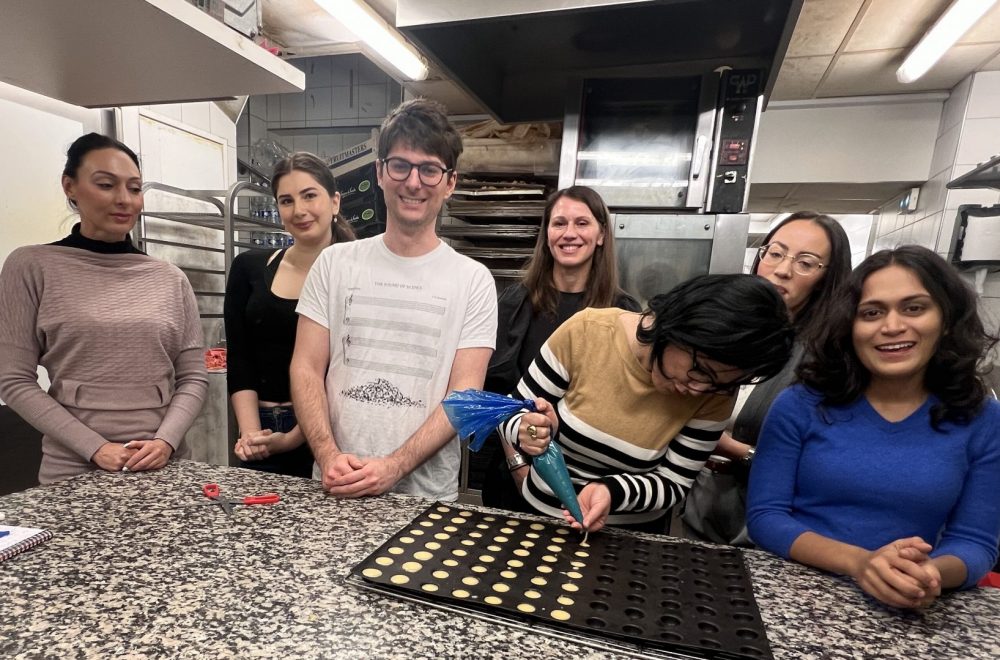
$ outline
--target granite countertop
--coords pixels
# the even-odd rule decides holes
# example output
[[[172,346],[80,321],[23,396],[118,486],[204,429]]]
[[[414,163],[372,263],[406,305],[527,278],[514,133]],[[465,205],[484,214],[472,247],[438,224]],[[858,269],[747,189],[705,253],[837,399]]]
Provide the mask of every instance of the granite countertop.
[[[62,483],[0,497],[7,524],[47,528],[55,534],[51,541],[0,565],[0,658],[75,658],[104,657],[161,658],[213,657],[380,658],[613,658],[619,654],[594,650],[535,632],[362,590],[344,581],[352,568],[429,505],[426,499],[395,495],[343,501],[328,496],[312,481],[179,460],[156,472],[128,474],[96,472]],[[831,577],[756,550],[745,553],[774,658],[994,658],[1000,656],[1000,589],[983,589],[947,596],[924,612],[910,613],[886,609],[864,596],[850,581]],[[283,501],[273,506],[238,507],[230,518],[215,506],[199,506],[202,485],[216,481],[230,497],[277,490]]]

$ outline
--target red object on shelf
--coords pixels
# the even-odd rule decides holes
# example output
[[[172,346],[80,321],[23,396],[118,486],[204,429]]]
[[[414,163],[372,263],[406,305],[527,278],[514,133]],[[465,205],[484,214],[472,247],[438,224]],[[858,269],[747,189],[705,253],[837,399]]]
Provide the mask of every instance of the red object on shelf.
[[[224,348],[210,348],[205,351],[205,365],[207,370],[211,372],[216,372],[225,371],[227,364],[227,350]]]
[[[994,572],[990,572],[983,577],[977,585],[981,587],[987,587],[1000,588],[1000,573]]]

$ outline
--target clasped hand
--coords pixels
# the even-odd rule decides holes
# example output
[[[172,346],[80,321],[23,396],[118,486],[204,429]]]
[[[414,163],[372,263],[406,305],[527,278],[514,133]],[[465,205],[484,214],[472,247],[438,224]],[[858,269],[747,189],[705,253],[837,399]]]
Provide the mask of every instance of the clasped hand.
[[[149,440],[134,440],[124,443],[106,442],[90,459],[102,469],[109,471],[141,471],[158,469],[165,466],[173,452],[173,447],[164,440],[158,438]]]
[[[337,497],[353,498],[378,495],[387,492],[405,475],[396,458],[391,456],[379,458],[361,458],[353,454],[340,452],[324,459],[322,467],[322,481],[324,490]]]
[[[929,556],[933,547],[917,536],[895,541],[867,554],[854,572],[853,577],[860,587],[867,593],[884,603],[898,608],[912,608],[929,606],[941,593],[941,573]]]
[[[242,461],[255,461],[264,459],[274,454],[282,453],[294,448],[289,441],[288,434],[267,429],[244,433],[240,436],[234,448],[234,452]]]
[[[517,438],[520,449],[525,453],[532,456],[537,456],[543,453],[558,430],[558,419],[555,411],[551,404],[543,398],[535,399],[536,412],[528,412],[523,414],[519,423]]]

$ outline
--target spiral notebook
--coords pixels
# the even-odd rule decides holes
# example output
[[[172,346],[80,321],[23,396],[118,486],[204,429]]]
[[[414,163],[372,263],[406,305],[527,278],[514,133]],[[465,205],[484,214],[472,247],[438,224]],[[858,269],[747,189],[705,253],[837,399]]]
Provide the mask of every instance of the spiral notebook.
[[[47,530],[32,528],[6,526],[0,525],[0,533],[9,532],[5,535],[0,536],[0,562],[26,551],[52,538],[52,533]]]

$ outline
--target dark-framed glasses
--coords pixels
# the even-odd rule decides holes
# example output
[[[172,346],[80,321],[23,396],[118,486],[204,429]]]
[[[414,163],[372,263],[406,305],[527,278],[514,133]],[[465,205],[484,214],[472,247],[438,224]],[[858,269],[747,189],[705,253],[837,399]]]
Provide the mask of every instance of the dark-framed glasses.
[[[787,259],[792,259],[792,268],[798,275],[809,276],[818,273],[825,265],[816,256],[806,253],[790,255],[784,247],[778,244],[768,244],[759,248],[758,252],[761,263],[776,267]]]
[[[445,174],[453,172],[455,168],[444,168],[432,162],[412,163],[400,157],[389,157],[382,160],[385,173],[393,180],[402,182],[408,179],[412,170],[416,167],[421,183],[427,186],[435,186],[440,183]]]
[[[692,368],[686,373],[689,380],[688,387],[702,393],[733,395],[742,385],[750,383],[755,380],[753,376],[743,375],[731,382],[719,383],[716,374],[706,367],[699,364],[697,349],[687,349],[690,351]]]

